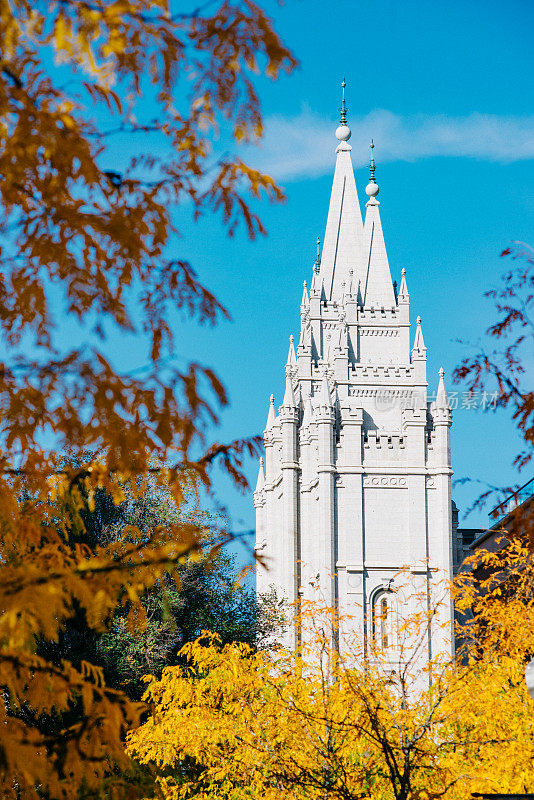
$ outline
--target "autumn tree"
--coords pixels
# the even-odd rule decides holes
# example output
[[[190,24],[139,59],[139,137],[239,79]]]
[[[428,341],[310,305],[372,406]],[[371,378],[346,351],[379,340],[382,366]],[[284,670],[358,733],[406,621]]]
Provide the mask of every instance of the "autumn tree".
[[[184,200],[195,218],[204,213],[219,214],[230,234],[242,223],[252,238],[264,228],[248,200],[264,195],[275,201],[283,197],[275,183],[234,155],[217,153],[218,131],[233,143],[261,136],[263,121],[253,79],[259,73],[275,78],[296,63],[259,6],[249,0],[205,4],[189,11],[160,0],[71,0],[43,2],[0,2],[0,201],[4,210],[0,223],[0,322],[5,354],[0,372],[1,462],[0,491],[0,683],[3,688],[0,778],[4,797],[76,797],[81,787],[96,794],[103,778],[125,759],[121,742],[125,730],[135,724],[143,707],[105,684],[102,670],[87,662],[52,661],[35,651],[37,641],[55,641],[76,610],[82,608],[89,628],[104,633],[118,605],[128,604],[131,620],[143,621],[140,599],[146,590],[201,546],[199,525],[182,519],[143,532],[131,525],[128,536],[90,549],[85,540],[84,512],[92,510],[96,491],[103,491],[119,504],[127,484],[141,495],[150,479],[166,489],[179,509],[187,491],[210,490],[212,464],[219,460],[240,487],[246,486],[240,460],[254,442],[216,443],[207,438],[208,427],[227,400],[223,385],[211,370],[193,362],[176,367],[173,310],[211,324],[228,314],[176,250],[177,232],[172,208]],[[105,355],[106,339],[113,331],[139,336],[149,344],[146,365],[141,373],[126,375]],[[121,151],[133,153],[120,164],[106,162],[106,152],[116,136],[121,137]],[[66,719],[74,705],[81,710],[81,720],[51,734],[50,718]],[[98,454],[71,467],[65,466],[64,451]],[[66,314],[76,325],[78,346],[72,349],[72,326],[66,337],[62,323]],[[105,789],[109,797],[119,792],[119,779]]]
[[[344,624],[332,610],[309,608],[301,623],[309,625],[302,646],[293,652],[255,653],[242,643],[223,646],[216,636],[208,634],[183,649],[190,670],[167,668],[159,680],[149,677],[146,698],[152,705],[152,716],[129,736],[128,750],[140,763],[157,769],[157,784],[165,800],[251,797],[332,800],[425,800],[442,797],[464,800],[474,792],[526,792],[534,779],[534,713],[523,679],[525,653],[534,646],[532,619],[532,564],[525,573],[526,551],[517,544],[504,565],[499,554],[484,554],[494,562],[492,572],[513,568],[523,576],[510,610],[496,579],[485,586],[485,594],[464,644],[463,661],[420,660],[429,623],[433,624],[435,610],[406,615],[398,624],[396,652],[385,652],[375,643],[354,640],[340,649],[333,647],[334,631]],[[455,589],[458,607],[471,609],[477,595],[468,577]],[[529,598],[527,614],[523,606],[524,594]]]
[[[168,493],[150,486],[141,497],[126,490],[126,500],[117,507],[102,489],[95,492],[94,509],[81,511],[84,523],[83,541],[91,550],[123,539],[131,528],[148,536],[155,527],[169,528],[174,525],[194,522],[201,533],[202,550],[178,564],[172,574],[165,574],[142,596],[143,626],[131,625],[129,603],[117,608],[107,631],[100,634],[88,625],[84,609],[80,608],[67,620],[55,641],[40,638],[37,642],[37,653],[56,663],[66,659],[78,668],[83,660],[102,667],[107,686],[125,691],[133,700],[140,700],[144,688],[140,678],[147,673],[159,675],[165,666],[178,663],[178,652],[186,642],[196,639],[203,629],[209,629],[220,635],[223,642],[244,641],[255,647],[262,646],[266,638],[274,633],[279,617],[267,600],[260,603],[245,576],[240,574],[235,556],[224,547],[210,557],[216,537],[221,541],[220,530],[226,525],[221,517],[198,509],[192,500],[177,509]]]

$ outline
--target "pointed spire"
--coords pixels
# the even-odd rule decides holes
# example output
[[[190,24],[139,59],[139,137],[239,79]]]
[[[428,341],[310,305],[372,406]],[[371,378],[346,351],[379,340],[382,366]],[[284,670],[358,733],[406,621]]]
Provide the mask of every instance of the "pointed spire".
[[[367,266],[367,272],[364,287],[363,305],[368,306],[392,306],[396,304],[382,228],[379,211],[379,202],[376,198],[379,188],[375,180],[375,163],[372,153],[375,144],[371,141],[371,163],[370,167],[371,179],[365,190],[370,199],[366,204],[367,211],[364,228],[364,250]]]
[[[440,367],[439,372],[439,380],[438,389],[436,397],[436,407],[439,409],[443,409],[450,410],[449,402],[444,380],[444,371],[443,367]]]
[[[313,408],[312,404],[311,397],[307,397],[303,402],[303,412],[302,427],[306,427],[312,422],[313,416]]]
[[[398,294],[398,302],[405,303],[409,302],[409,295],[407,287],[406,278],[406,270],[402,267],[401,274],[401,282]]]
[[[263,488],[265,481],[264,464],[264,460],[262,456],[259,461],[259,468],[257,481],[255,491],[258,492]]]
[[[414,344],[412,350],[412,354],[417,354],[420,356],[426,356],[426,348],[424,342],[422,330],[421,325],[421,318],[422,317],[418,316],[416,322],[416,331],[414,339]]]
[[[307,283],[306,279],[303,283],[303,291],[301,303],[301,307],[305,307],[309,305],[309,298],[307,288]]]
[[[270,396],[270,402],[267,421],[266,426],[266,430],[270,429],[276,420],[276,416],[274,404],[274,396],[272,393]]]
[[[286,386],[282,406],[288,408],[296,409],[297,405],[294,394],[291,374],[290,369],[286,367]]]
[[[286,367],[294,367],[296,364],[296,358],[294,346],[294,339],[293,335],[290,335],[289,340],[290,341],[288,355],[286,363]]]
[[[347,143],[352,133],[346,121],[347,110],[344,99],[344,81],[341,124],[336,131],[336,137],[340,141],[336,150],[337,156],[322,254],[321,275],[324,280],[325,294],[326,300],[341,299],[341,282],[348,282],[349,270],[352,268],[361,271],[361,260],[363,233],[363,225],[350,154],[351,146]]]

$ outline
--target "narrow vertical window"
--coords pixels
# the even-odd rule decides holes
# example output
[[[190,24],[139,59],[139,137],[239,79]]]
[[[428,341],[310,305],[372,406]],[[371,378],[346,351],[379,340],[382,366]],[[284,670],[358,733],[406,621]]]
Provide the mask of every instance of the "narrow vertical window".
[[[384,650],[387,649],[389,644],[388,639],[388,627],[389,623],[388,614],[388,601],[386,596],[382,596],[380,604],[380,621],[381,641],[381,645]]]
[[[376,646],[384,651],[389,650],[393,647],[395,638],[393,634],[394,616],[394,593],[390,590],[384,590],[375,595],[372,605],[372,615],[373,635],[374,641]]]

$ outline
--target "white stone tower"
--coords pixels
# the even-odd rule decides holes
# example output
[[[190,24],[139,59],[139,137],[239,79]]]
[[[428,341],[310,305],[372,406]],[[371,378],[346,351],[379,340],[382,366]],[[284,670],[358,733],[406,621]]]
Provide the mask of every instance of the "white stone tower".
[[[339,142],[322,256],[318,252],[309,293],[305,281],[300,309],[301,329],[296,353],[292,335],[285,370],[287,387],[277,416],[272,395],[264,435],[266,461],[261,460],[254,500],[257,517],[257,547],[269,569],[257,568],[257,590],[261,595],[272,586],[291,603],[318,596],[342,614],[350,614],[364,636],[380,637],[387,648],[389,635],[382,620],[397,601],[394,584],[400,568],[406,568],[417,585],[424,588],[430,580],[448,579],[452,574],[450,410],[441,369],[435,402],[427,401],[426,350],[418,316],[412,348],[407,285],[404,268],[398,290],[392,282],[381,224],[374,161],[371,156],[365,224],[361,215],[351,159],[344,95],[341,120],[335,134]],[[440,613],[446,630],[429,637],[429,652],[452,652],[451,608],[448,600]],[[287,644],[294,645],[297,633],[291,630]]]

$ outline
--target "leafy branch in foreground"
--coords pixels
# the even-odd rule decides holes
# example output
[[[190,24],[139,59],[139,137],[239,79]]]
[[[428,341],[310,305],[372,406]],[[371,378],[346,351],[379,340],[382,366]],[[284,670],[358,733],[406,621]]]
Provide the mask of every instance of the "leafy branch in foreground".
[[[210,325],[228,314],[187,261],[174,251],[179,233],[172,211],[184,203],[194,217],[217,213],[230,235],[241,222],[251,237],[264,230],[252,204],[261,196],[278,201],[284,196],[273,180],[231,153],[222,157],[216,151],[219,131],[231,145],[261,136],[262,118],[254,82],[259,73],[274,79],[296,63],[260,7],[248,0],[202,4],[195,13],[161,0],[54,0],[50,3],[16,0],[0,3],[0,327],[6,355],[0,367],[0,664],[1,706],[0,780],[4,798],[77,798],[80,793],[111,796],[134,797],[144,790],[122,780],[124,732],[139,719],[142,706],[104,685],[102,673],[92,665],[38,655],[43,643],[56,644],[75,615],[83,612],[89,631],[105,633],[118,607],[140,611],[143,594],[200,549],[208,559],[217,548],[205,545],[202,522],[183,518],[141,529],[132,524],[128,538],[89,546],[86,523],[99,491],[119,505],[125,501],[125,486],[140,497],[152,483],[168,492],[178,510],[204,489],[210,491],[212,466],[218,459],[239,487],[246,487],[241,458],[256,447],[254,440],[214,445],[207,433],[228,398],[214,371],[195,362],[176,367],[174,311]],[[109,335],[139,336],[136,346],[147,350],[153,367],[139,376],[128,375],[104,352]],[[113,151],[105,130],[123,129],[120,149]]]

